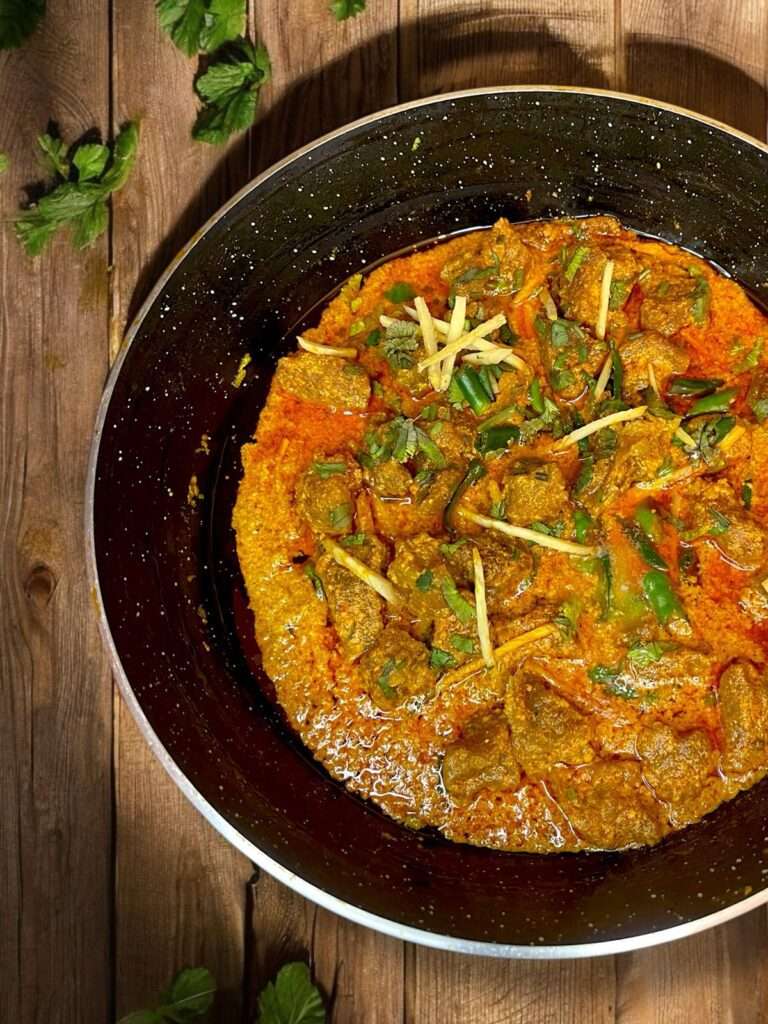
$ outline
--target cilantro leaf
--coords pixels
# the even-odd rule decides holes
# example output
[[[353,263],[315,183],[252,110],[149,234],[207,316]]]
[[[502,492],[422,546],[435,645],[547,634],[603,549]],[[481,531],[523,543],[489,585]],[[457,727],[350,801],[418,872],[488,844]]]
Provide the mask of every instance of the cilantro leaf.
[[[337,21],[342,21],[357,15],[365,10],[366,0],[331,0],[329,9]]]
[[[10,163],[8,156],[4,153],[0,153],[0,175],[4,174],[8,170]]]
[[[297,962],[288,964],[281,968],[273,982],[269,982],[259,997],[259,1013],[257,1024],[325,1024],[326,1016],[319,990],[312,984],[308,967],[303,963]]]
[[[270,79],[271,67],[266,49],[260,45],[255,47],[246,39],[240,39],[221,50],[221,55],[196,82],[195,88],[204,103],[192,132],[193,138],[211,144],[222,144],[234,133],[248,128],[254,122],[261,86]]]
[[[78,181],[64,180],[33,206],[22,212],[15,225],[16,234],[28,255],[37,256],[60,227],[71,227],[73,245],[78,249],[87,247],[106,230],[108,222],[108,209],[106,203],[109,195],[123,186],[134,163],[138,144],[138,126],[134,123],[130,123],[121,130],[113,146],[111,166],[104,172],[109,155],[108,147],[97,144],[83,144],[76,149],[71,162],[78,172]],[[37,141],[57,174],[65,177],[70,174],[71,168],[65,157],[66,148],[62,142],[47,135]]]
[[[100,178],[104,171],[109,157],[109,150],[107,146],[95,143],[79,145],[74,155],[73,163],[77,170],[79,182],[91,181]]]
[[[46,5],[45,0],[4,0],[0,6],[0,49],[18,48],[34,30],[45,13]]]
[[[169,34],[174,44],[188,56],[194,56],[201,49],[200,38],[204,28],[206,8],[205,0],[157,0],[156,7],[161,26],[165,32]]]

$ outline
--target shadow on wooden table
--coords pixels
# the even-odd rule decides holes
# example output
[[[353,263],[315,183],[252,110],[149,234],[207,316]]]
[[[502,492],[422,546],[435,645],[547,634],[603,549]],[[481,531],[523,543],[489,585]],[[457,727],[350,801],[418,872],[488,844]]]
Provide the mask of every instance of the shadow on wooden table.
[[[708,50],[634,34],[626,38],[621,56],[612,59],[613,50],[586,42],[580,50],[560,38],[552,25],[535,14],[485,11],[469,8],[403,23],[397,33],[380,33],[292,83],[257,123],[251,133],[231,147],[179,218],[177,224],[142,272],[130,308],[131,317],[174,254],[219,206],[223,196],[230,195],[277,160],[320,135],[392,103],[446,91],[485,86],[541,83],[610,88],[623,78],[625,90],[683,106],[695,105],[700,112],[761,137],[765,132],[766,92],[763,84]],[[375,72],[382,86],[365,86],[364,80]],[[328,96],[338,97],[338,102],[328,103]]]

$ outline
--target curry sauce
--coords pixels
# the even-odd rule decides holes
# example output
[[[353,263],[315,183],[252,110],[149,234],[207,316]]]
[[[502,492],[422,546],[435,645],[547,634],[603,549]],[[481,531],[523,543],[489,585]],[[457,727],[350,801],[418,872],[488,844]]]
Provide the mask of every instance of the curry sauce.
[[[768,322],[739,286],[681,248],[641,238],[608,216],[513,225],[506,221],[392,261],[348,281],[277,369],[253,442],[242,449],[243,472],[232,523],[264,665],[290,723],[329,773],[409,827],[435,827],[450,839],[508,850],[547,852],[653,844],[762,778],[768,768],[768,684],[765,677],[768,582]]]

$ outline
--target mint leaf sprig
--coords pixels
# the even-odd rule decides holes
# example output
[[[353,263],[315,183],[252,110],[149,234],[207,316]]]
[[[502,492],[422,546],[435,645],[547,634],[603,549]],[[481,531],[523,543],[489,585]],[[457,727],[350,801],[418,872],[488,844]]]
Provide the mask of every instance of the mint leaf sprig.
[[[192,133],[194,139],[211,144],[222,144],[234,133],[249,128],[255,119],[261,87],[271,78],[271,63],[266,49],[261,45],[255,46],[248,40],[241,38],[228,44],[218,51],[216,61],[210,64],[205,72],[196,82],[195,89],[205,105],[200,111]]]
[[[212,1005],[216,991],[216,982],[210,971],[202,967],[195,967],[182,970],[176,975],[167,991],[160,996],[159,1004],[156,1008],[135,1011],[120,1019],[119,1024],[182,1024],[204,1016]]]
[[[330,9],[337,21],[343,21],[356,16],[365,10],[366,6],[366,0],[331,0]]]
[[[46,164],[55,175],[54,188],[18,216],[15,225],[16,235],[29,256],[38,256],[60,228],[69,227],[74,248],[81,249],[88,247],[106,230],[109,216],[107,201],[111,194],[123,187],[135,162],[139,138],[139,128],[137,122],[128,122],[118,135],[110,152],[109,146],[98,143],[83,143],[75,149],[70,159],[64,142],[47,134],[39,137],[38,142]]]
[[[200,52],[212,53],[225,43],[245,34],[246,0],[156,0],[156,8],[161,26],[180,50],[191,57]]]
[[[316,986],[312,983],[308,966],[302,962],[293,962],[282,967],[273,982],[269,982],[259,996],[259,1014],[256,1024],[326,1024],[326,1015],[321,996]]]

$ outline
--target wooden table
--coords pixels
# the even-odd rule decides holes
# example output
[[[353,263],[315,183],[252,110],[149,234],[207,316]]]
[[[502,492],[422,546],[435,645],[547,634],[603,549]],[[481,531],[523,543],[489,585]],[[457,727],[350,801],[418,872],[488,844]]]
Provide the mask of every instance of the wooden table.
[[[379,107],[445,90],[506,83],[571,83],[627,90],[690,106],[765,139],[768,0],[486,0],[370,0],[367,14],[339,26],[321,0],[256,0],[250,27],[269,47],[275,71],[256,128],[222,150],[191,142],[194,65],[160,33],[151,0],[51,0],[43,26],[22,50],[0,54],[0,151],[10,154],[13,168],[0,182],[3,217],[10,220],[24,185],[37,178],[34,138],[52,118],[71,139],[93,126],[113,130],[128,117],[144,118],[140,161],[127,187],[114,200],[109,234],[83,255],[59,240],[34,264],[23,255],[7,226],[0,239],[0,551],[0,1020],[9,1024],[105,1022],[147,1002],[181,964],[204,963],[215,971],[222,989],[214,1020],[247,1021],[256,991],[285,959],[308,955],[333,1007],[334,1024],[620,1022],[624,1024],[751,1024],[768,1020],[768,920],[765,909],[689,940],[645,952],[584,962],[510,963],[439,953],[378,936],[320,910],[258,872],[188,805],[154,761],[114,688],[97,630],[84,570],[82,526],[86,458],[99,395],[128,319],[172,254],[223,201],[261,169],[314,136]]]

